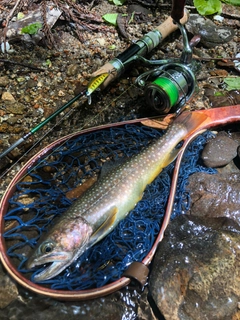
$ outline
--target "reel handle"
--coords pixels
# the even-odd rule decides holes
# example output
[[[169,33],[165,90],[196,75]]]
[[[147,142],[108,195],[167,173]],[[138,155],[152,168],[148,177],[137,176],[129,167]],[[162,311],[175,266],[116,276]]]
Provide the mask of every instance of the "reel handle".
[[[180,19],[182,19],[184,15],[184,10],[185,2],[187,1],[183,0],[172,0],[172,7],[171,16],[174,21],[182,23],[183,22],[180,22]]]
[[[108,62],[103,66],[92,74],[92,77],[96,77],[104,73],[109,73],[109,75],[104,82],[99,88],[103,89],[109,85],[109,83],[116,79],[124,70],[125,68],[124,64],[119,57],[119,56],[123,56],[125,52],[129,51],[134,44],[133,44],[122,53],[113,60],[114,61],[116,61],[120,65],[122,65],[118,68],[115,67],[114,63],[111,63],[112,61]],[[159,34],[162,37],[157,45],[170,34],[178,29],[178,25],[174,23],[174,22],[171,16],[169,16],[166,20],[155,29]],[[180,22],[183,26],[188,20],[188,15],[189,17],[187,10],[184,10],[184,13],[182,18]],[[138,52],[134,52],[132,56],[133,57]],[[131,56],[128,60],[129,61],[131,60]],[[135,61],[134,59],[131,61]]]
[[[172,16],[169,16],[163,23],[156,28],[162,35],[162,40],[164,39],[173,32],[177,30],[178,28],[178,27],[173,21],[173,20]],[[181,18],[179,19],[181,19],[180,23],[183,25],[185,25],[186,24],[188,20],[189,14],[187,10],[183,10],[183,14]]]

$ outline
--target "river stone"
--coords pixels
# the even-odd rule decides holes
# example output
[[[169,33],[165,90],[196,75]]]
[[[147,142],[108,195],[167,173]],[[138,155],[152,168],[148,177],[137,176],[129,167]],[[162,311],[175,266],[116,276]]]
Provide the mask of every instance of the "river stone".
[[[73,320],[77,319],[86,320],[95,320],[99,319],[110,320],[120,320],[124,319],[129,320],[157,320],[152,311],[147,299],[148,291],[146,287],[142,294],[142,290],[128,287],[122,289],[107,296],[85,301],[59,301],[39,295],[26,290],[18,285],[19,293],[18,297],[5,308],[0,310],[0,319],[3,320],[16,319],[33,320],[51,320],[55,319],[60,320]]]
[[[6,87],[10,82],[10,81],[8,76],[0,76],[0,87]]]
[[[165,234],[165,237],[159,246],[152,264],[152,270],[149,283],[149,288],[153,299],[166,320],[204,320],[215,319],[220,320],[233,319],[232,315],[238,311],[238,303],[240,294],[239,259],[240,249],[239,245],[240,237],[240,227],[230,219],[224,218],[212,218],[192,217],[185,215],[181,215],[171,222]]]
[[[16,102],[11,103],[7,103],[6,101],[5,105],[6,111],[9,113],[13,113],[15,115],[23,115],[25,112],[26,106],[24,104],[14,101]]]
[[[5,121],[10,125],[15,125],[17,123],[18,119],[18,117],[10,116],[12,117],[10,117]]]
[[[228,217],[232,219],[240,225],[240,209],[239,211],[240,203],[240,172],[239,172],[226,173],[228,172],[222,173],[213,174],[203,173],[199,172],[195,173],[189,177],[187,189],[190,193],[191,202],[190,207],[187,213],[194,216],[221,217]]]
[[[37,86],[37,81],[33,80],[34,79],[29,79],[26,84],[26,88],[32,88]]]
[[[226,165],[233,159],[237,156],[237,153],[238,143],[230,137],[223,131],[218,133],[216,137],[209,141],[203,149],[201,157],[204,163],[207,167],[215,167],[213,168],[220,167]]]
[[[209,48],[216,47],[214,46],[219,46],[228,42],[233,39],[235,33],[234,29],[227,26],[219,26],[213,22],[213,21],[202,16],[198,14],[191,14],[186,25],[187,30],[194,35],[200,35],[201,37],[201,43],[205,46]]]
[[[18,298],[18,291],[16,283],[4,272],[2,267],[0,264],[0,309],[4,309],[5,308],[13,301]]]
[[[13,96],[10,92],[6,91],[5,93],[4,91],[1,97],[2,101],[15,102],[15,98]]]
[[[3,310],[0,309],[0,319],[3,320],[16,319],[33,320],[54,320],[52,319],[65,320],[79,319],[84,320],[103,319],[110,320],[121,320],[126,311],[130,311],[127,306],[126,309],[119,296],[119,300],[115,294],[115,302],[111,296],[82,302],[77,301],[73,302],[59,301],[34,294],[20,288],[19,292],[20,294],[20,298],[11,303],[11,305]]]

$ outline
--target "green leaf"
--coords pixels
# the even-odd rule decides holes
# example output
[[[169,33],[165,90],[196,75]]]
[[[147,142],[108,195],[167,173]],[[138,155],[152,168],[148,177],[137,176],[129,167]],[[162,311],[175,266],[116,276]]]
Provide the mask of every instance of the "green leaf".
[[[50,59],[46,59],[46,60],[45,64],[49,67],[53,66],[52,65],[52,63]]]
[[[221,13],[221,1],[219,0],[194,0],[193,2],[199,14],[204,16],[206,15],[210,15],[216,13]]]
[[[222,2],[233,5],[238,6],[240,6],[240,1],[238,0],[221,0]]]
[[[117,19],[118,13],[110,13],[103,15],[102,18],[109,23],[115,26],[117,25]]]
[[[127,0],[113,0],[113,3],[118,6],[119,6],[123,5],[126,1]]]
[[[111,45],[110,46],[109,44],[108,49],[113,50],[117,49],[116,48],[116,45],[114,44]]]
[[[109,0],[109,2],[113,2],[115,5],[119,6],[123,5],[126,1],[127,0]]]
[[[224,79],[224,83],[228,84],[227,85],[227,89],[228,91],[233,90],[240,90],[240,77],[229,77]]]
[[[19,20],[23,18],[25,16],[24,13],[20,12],[17,14],[17,20]]]
[[[224,96],[224,93],[222,92],[216,92],[215,91],[214,96]]]
[[[33,35],[37,33],[40,28],[42,28],[42,24],[39,22],[37,22],[26,26],[21,29],[21,33]]]

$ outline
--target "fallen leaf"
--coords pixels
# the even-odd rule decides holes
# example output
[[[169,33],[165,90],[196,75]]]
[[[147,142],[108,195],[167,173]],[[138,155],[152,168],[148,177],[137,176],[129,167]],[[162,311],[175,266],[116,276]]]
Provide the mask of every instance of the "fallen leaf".
[[[228,84],[227,85],[227,88],[226,88],[228,91],[233,90],[240,90],[240,77],[229,77],[224,79],[224,83]]]
[[[78,198],[88,189],[97,181],[97,177],[96,176],[88,179],[82,184],[73,189],[66,193],[66,197],[69,199],[74,199]]]
[[[169,125],[173,120],[175,118],[175,114],[168,114],[167,116],[163,117],[161,117],[153,119],[149,119],[142,121],[141,120],[141,124],[154,128],[163,130],[167,129]]]

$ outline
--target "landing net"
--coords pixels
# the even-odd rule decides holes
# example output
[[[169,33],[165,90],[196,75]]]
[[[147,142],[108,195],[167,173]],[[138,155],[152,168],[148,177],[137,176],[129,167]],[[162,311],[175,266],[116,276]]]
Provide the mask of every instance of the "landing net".
[[[52,148],[50,156],[40,158],[37,163],[17,185],[16,190],[9,202],[9,209],[5,217],[5,224],[10,226],[4,234],[7,247],[7,252],[16,268],[34,283],[33,276],[44,268],[42,266],[30,273],[25,267],[27,256],[32,249],[36,245],[39,238],[49,227],[54,222],[54,218],[64,213],[74,200],[70,200],[67,196],[68,192],[75,189],[91,177],[98,175],[104,162],[129,157],[137,153],[151,142],[163,134],[155,129],[134,124],[121,127],[114,127],[80,135],[68,140],[63,146]],[[143,198],[124,220],[105,238],[87,251],[74,263],[53,279],[39,282],[43,285],[53,289],[66,290],[80,290],[100,287],[119,279],[128,266],[134,261],[142,261],[150,250],[159,232],[166,207],[174,164],[170,164],[145,190]],[[207,140],[213,135],[209,131],[195,139],[186,151],[180,171],[174,208],[172,219],[186,210],[189,206],[190,201],[189,194],[185,189],[189,175],[195,172],[202,172],[215,173],[213,169],[205,168],[199,160],[200,153]]]

